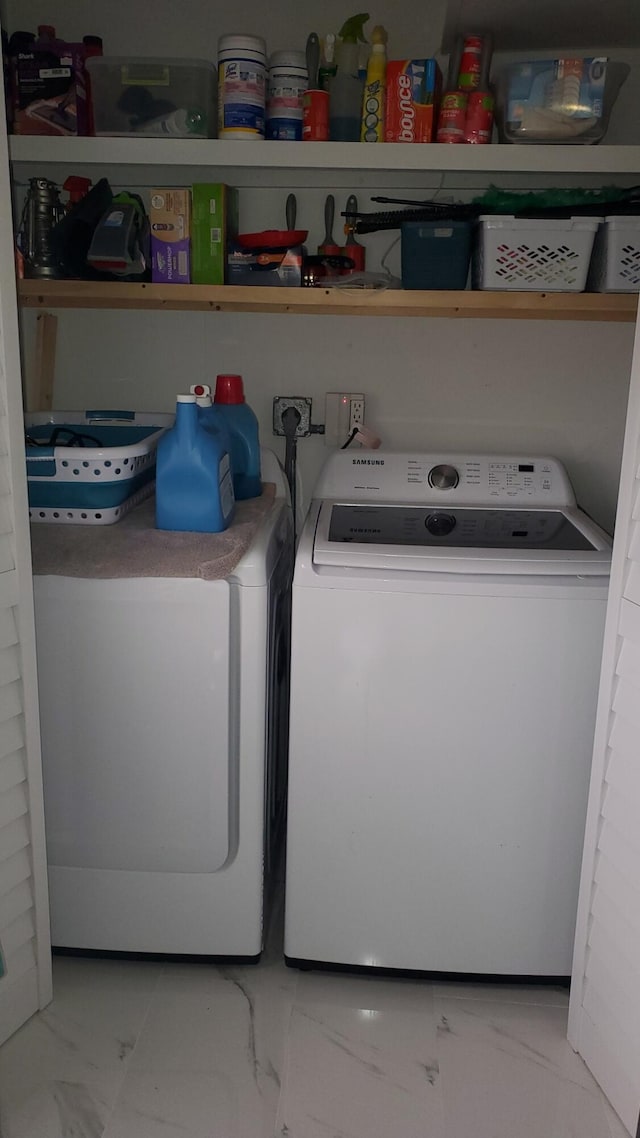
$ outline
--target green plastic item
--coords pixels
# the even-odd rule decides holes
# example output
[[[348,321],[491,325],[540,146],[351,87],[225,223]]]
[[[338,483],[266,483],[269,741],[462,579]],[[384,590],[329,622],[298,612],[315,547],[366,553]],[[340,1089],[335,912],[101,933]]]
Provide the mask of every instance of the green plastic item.
[[[538,192],[514,192],[502,190],[491,185],[484,194],[474,199],[474,203],[491,212],[513,214],[525,210],[539,210],[543,208],[565,208],[573,206],[592,206],[596,208],[607,202],[618,201],[626,197],[627,191],[614,186],[607,186],[596,190],[576,189],[551,189]]]
[[[364,31],[364,26],[369,19],[369,13],[359,13],[347,19],[343,25],[339,33],[340,39],[346,43],[367,43]]]

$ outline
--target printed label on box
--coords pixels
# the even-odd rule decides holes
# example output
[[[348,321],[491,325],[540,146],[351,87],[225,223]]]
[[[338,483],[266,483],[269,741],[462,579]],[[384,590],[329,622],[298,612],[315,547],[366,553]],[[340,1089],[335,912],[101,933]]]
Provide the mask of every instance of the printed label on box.
[[[153,189],[151,197],[150,224],[151,236],[152,280],[156,283],[190,283],[190,260],[191,208],[190,191],[185,189]]]

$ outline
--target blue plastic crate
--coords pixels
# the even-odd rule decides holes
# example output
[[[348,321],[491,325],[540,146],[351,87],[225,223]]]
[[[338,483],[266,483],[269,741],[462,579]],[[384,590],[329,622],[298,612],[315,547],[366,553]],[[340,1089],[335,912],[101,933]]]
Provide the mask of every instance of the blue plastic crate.
[[[407,289],[430,290],[464,290],[467,284],[472,244],[472,223],[465,221],[438,221],[405,222],[401,226],[401,266],[402,288]]]

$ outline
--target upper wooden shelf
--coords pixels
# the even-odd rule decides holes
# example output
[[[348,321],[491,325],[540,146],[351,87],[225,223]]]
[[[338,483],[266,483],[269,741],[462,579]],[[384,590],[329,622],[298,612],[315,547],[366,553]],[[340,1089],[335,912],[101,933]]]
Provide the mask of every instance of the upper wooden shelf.
[[[370,292],[359,290],[221,286],[140,284],[106,282],[23,280],[19,282],[19,300],[23,307],[40,309],[57,308],[87,308],[141,310],[237,312],[315,315],[499,318],[633,322],[636,317],[638,297],[633,294],[613,294],[446,291],[432,292],[394,290]]]
[[[271,171],[318,170],[365,172],[434,172],[634,174],[640,177],[640,146],[577,146],[521,145],[457,146],[437,144],[416,145],[400,143],[376,145],[357,143],[310,143],[144,138],[69,138],[14,136],[9,139],[11,160],[16,164],[151,167],[173,166],[194,169],[247,169],[263,172]]]

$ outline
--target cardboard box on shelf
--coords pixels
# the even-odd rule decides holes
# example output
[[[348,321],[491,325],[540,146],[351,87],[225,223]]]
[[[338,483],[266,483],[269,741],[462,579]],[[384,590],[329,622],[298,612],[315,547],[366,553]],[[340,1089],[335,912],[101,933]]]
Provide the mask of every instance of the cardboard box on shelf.
[[[289,287],[299,287],[302,283],[302,265],[304,250],[302,246],[292,246],[287,249],[277,250],[246,250],[232,244],[228,257],[228,283],[234,285]]]
[[[152,278],[153,283],[176,284],[190,284],[191,193],[189,189],[156,188],[151,191],[150,221],[151,241]]]
[[[192,186],[192,217],[191,270],[192,284],[223,285],[227,279],[227,254],[229,242],[238,234],[238,191],[224,184],[197,183]]]
[[[385,142],[425,143],[434,141],[437,118],[437,103],[441,92],[442,78],[436,59],[389,61],[387,65],[386,86]]]
[[[23,45],[10,59],[13,127],[14,134],[27,135],[86,135],[88,131],[88,111],[86,97],[85,46],[81,43],[68,43],[54,37]]]

